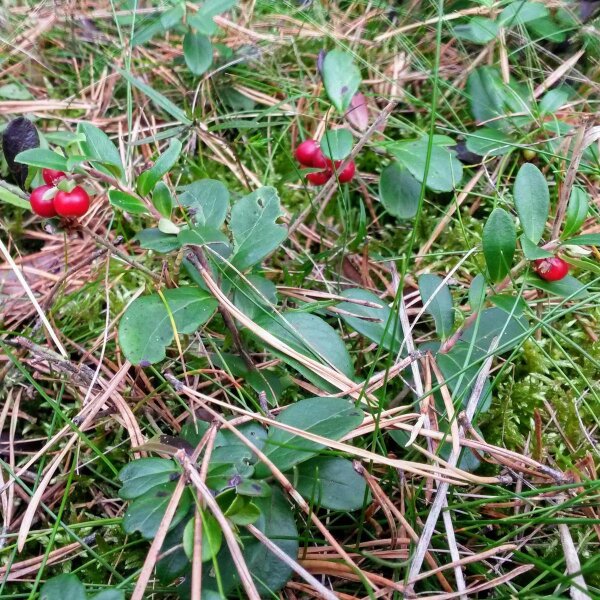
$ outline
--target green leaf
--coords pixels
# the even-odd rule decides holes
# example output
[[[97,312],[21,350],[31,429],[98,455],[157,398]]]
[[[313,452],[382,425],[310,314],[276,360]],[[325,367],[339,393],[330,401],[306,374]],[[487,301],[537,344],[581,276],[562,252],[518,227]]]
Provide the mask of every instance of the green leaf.
[[[111,189],[108,194],[110,204],[126,212],[133,214],[150,214],[145,204],[138,198],[119,190]]]
[[[190,30],[184,35],[183,46],[185,62],[192,73],[197,76],[201,75],[206,72],[211,65],[213,60],[213,48],[210,39],[205,35]]]
[[[503,279],[508,273],[511,267],[516,247],[516,235],[515,226],[513,220],[509,214],[501,208],[496,208],[490,215],[484,227],[482,240],[484,256],[490,277],[493,282],[497,282]]]
[[[548,15],[548,10],[543,4],[536,2],[528,2],[521,0],[514,0],[500,13],[499,20],[500,25],[507,27],[522,25],[531,21],[544,17]]]
[[[567,102],[569,97],[569,92],[564,88],[557,88],[551,90],[546,93],[540,102],[539,108],[542,114],[551,114],[555,112]]]
[[[418,281],[419,289],[423,304],[429,303],[425,311],[434,318],[436,330],[441,339],[447,338],[452,332],[454,321],[454,313],[451,293],[447,284],[443,284],[443,278],[433,274],[425,274],[420,276]]]
[[[505,114],[504,108],[505,88],[502,79],[498,70],[492,67],[478,67],[469,76],[467,82],[467,91],[471,106],[471,111],[477,122],[480,123],[489,121]],[[495,122],[495,127],[501,126],[501,122]]]
[[[350,511],[361,509],[365,503],[369,503],[369,497],[366,493],[367,487],[364,479],[354,469],[351,461],[338,457],[316,457],[305,462],[298,467],[297,481],[291,473],[288,478],[296,482],[295,487],[303,497],[321,507],[333,510]]]
[[[152,196],[152,202],[154,206],[159,212],[163,216],[166,218],[170,218],[172,210],[172,199],[170,191],[167,185],[164,182],[160,181],[155,186]]]
[[[175,236],[162,233],[158,228],[149,228],[141,231],[132,239],[139,241],[142,248],[154,250],[161,253],[167,253],[179,248],[181,244],[180,240]]]
[[[214,227],[197,226],[192,229],[181,231],[178,236],[180,244],[185,245],[190,245],[207,246],[221,257],[226,258],[230,255],[231,251],[229,240],[226,235]]]
[[[574,186],[571,191],[563,231],[561,237],[565,238],[575,233],[581,228],[587,217],[589,209],[589,196],[586,190],[578,186]]]
[[[265,498],[256,498],[254,502],[262,514],[254,525],[260,530],[276,545],[291,558],[296,560],[298,552],[298,533],[289,502],[278,488],[273,487],[271,495]],[[260,595],[270,597],[286,584],[293,574],[290,567],[272,554],[261,542],[253,538],[244,543],[244,555],[248,568],[256,583]]]
[[[402,167],[397,162],[393,162],[381,172],[379,187],[379,194],[381,202],[387,211],[392,215],[400,219],[408,219],[412,218],[417,214],[422,184],[414,178],[408,170]]]
[[[446,147],[439,146],[434,144],[431,150],[431,157],[426,184],[428,188],[436,192],[450,192],[462,180],[463,172],[462,165],[453,152]],[[398,161],[406,167],[419,183],[424,181],[428,142],[427,138],[420,138],[419,140],[408,142],[397,142],[391,145],[390,150]]]
[[[139,531],[144,538],[149,539],[154,538],[158,529],[174,490],[177,484],[173,482],[153,487],[144,495],[131,502],[123,519],[123,529],[128,534]],[[175,527],[186,515],[192,503],[192,497],[190,491],[186,488],[181,497],[174,516],[169,526],[169,530]]]
[[[18,153],[14,160],[19,163],[42,168],[46,168],[65,171],[67,170],[67,162],[66,158],[48,149],[40,148],[34,148]]]
[[[183,3],[179,3],[162,13],[160,17],[160,22],[165,31],[169,30],[173,28],[179,24],[182,20],[185,13],[185,6]]]
[[[528,239],[524,233],[519,238],[524,255],[527,260],[536,260],[536,259],[552,257],[553,253],[547,251],[541,248]]]
[[[184,206],[190,209],[190,216],[195,224],[216,228],[220,228],[224,222],[229,208],[229,201],[230,195],[226,186],[219,181],[210,179],[202,179],[184,187],[182,192],[179,197],[179,202]]]
[[[119,342],[126,358],[136,365],[143,363],[153,364],[162,360],[166,354],[166,347],[174,340],[174,333],[169,312],[158,294],[138,298],[129,305],[119,325]],[[178,333],[193,333],[202,324],[208,320],[217,307],[217,301],[206,292],[194,287],[182,287],[163,291],[163,293]]]
[[[31,210],[31,206],[29,202],[25,200],[11,190],[13,189],[17,190],[19,189],[7,183],[3,183],[3,185],[0,185],[0,202],[2,202],[16,206],[27,210]]]
[[[590,295],[583,283],[571,275],[567,275],[561,280],[552,282],[546,281],[535,275],[530,275],[526,280],[530,285],[543,290],[551,294],[572,299],[578,299]]]
[[[554,43],[563,43],[567,38],[567,32],[550,16],[549,16],[527,22],[527,27],[532,33],[531,38],[537,38],[536,40],[532,39],[532,42],[538,44],[543,40],[547,40]]]
[[[85,588],[76,575],[70,574],[61,574],[46,581],[42,587],[40,595],[42,600],[86,600],[86,595]]]
[[[363,411],[347,400],[342,398],[315,397],[297,402],[291,405],[277,415],[276,422],[289,425],[301,430],[333,440],[338,440],[361,424],[364,418]],[[263,452],[280,470],[287,471],[292,467],[311,458],[319,452],[325,446],[271,425]],[[264,463],[256,463],[256,477],[267,477],[272,473]]]
[[[486,292],[486,280],[484,274],[477,274],[472,281],[469,290],[469,301],[470,307],[473,312],[480,310],[485,300]]]
[[[237,0],[206,0],[199,9],[196,14],[205,19],[211,19],[233,8],[236,4]]]
[[[137,189],[141,196],[145,196],[153,190],[157,183],[174,165],[177,161],[182,148],[181,142],[178,139],[172,138],[169,147],[163,154],[161,154],[153,166],[149,169],[141,173],[137,182]]]
[[[582,234],[584,235],[577,236],[573,238],[568,239],[562,242],[562,245],[568,245],[587,246],[585,245],[594,246],[600,246],[600,234]]]
[[[242,271],[260,262],[277,248],[287,237],[287,228],[277,224],[276,220],[283,214],[277,192],[274,187],[262,187],[238,201],[232,208],[229,226],[234,238],[234,253],[232,259],[233,265]]]
[[[327,53],[323,62],[322,77],[326,92],[331,102],[340,113],[346,112],[354,95],[358,90],[361,80],[361,75],[360,70],[354,62],[354,58],[350,53],[340,50],[332,50]]]
[[[467,150],[481,156],[498,156],[503,155],[509,152],[513,149],[514,145],[510,138],[507,134],[500,130],[489,127],[481,127],[475,133],[469,134],[465,134]]]
[[[139,79],[135,77],[130,73],[117,67],[116,69],[130,84],[134,86],[151,99],[155,104],[161,108],[168,114],[178,121],[186,125],[191,125],[192,121],[187,116],[184,111],[177,106],[163,95]]]
[[[261,513],[258,507],[246,497],[242,496],[237,496],[235,501],[230,509],[227,510],[226,515],[230,521],[239,526],[245,526],[256,522],[260,518]]]
[[[0,97],[10,100],[28,100],[33,98],[33,96],[29,90],[24,86],[13,83],[10,83],[0,86]]]
[[[454,33],[457,38],[477,44],[486,44],[497,37],[499,30],[497,23],[491,19],[484,17],[475,16],[469,20],[467,24],[458,25],[454,27]]]
[[[201,518],[202,526],[202,548],[201,561],[204,562],[211,560],[217,555],[222,545],[223,535],[220,527],[214,516],[204,510]],[[187,557],[191,560],[193,556],[194,538],[194,531],[195,517],[192,517],[188,522],[184,530],[183,537],[183,547]]]
[[[103,591],[102,591],[97,594],[92,596],[90,600],[125,600],[125,592],[120,590],[112,589],[108,589]]]
[[[119,151],[107,135],[100,129],[90,123],[80,122],[77,127],[77,132],[81,134],[85,135],[85,141],[80,142],[79,145],[84,155],[108,168],[111,173],[119,178],[123,177],[124,171]]]
[[[321,148],[325,156],[332,160],[343,160],[350,154],[353,144],[353,138],[351,133],[348,129],[338,128],[327,132],[321,142]]]
[[[277,303],[277,290],[275,284],[269,280],[259,275],[251,274],[246,277],[247,281],[239,278],[236,283],[236,287],[234,295],[234,304],[245,314],[252,319],[266,312],[271,312]]]
[[[211,19],[204,18],[196,13],[187,17],[187,25],[195,29],[197,33],[206,36],[212,36],[216,34],[219,29],[215,22]]]
[[[254,321],[280,340],[301,353],[324,364],[331,365],[348,377],[353,377],[353,369],[351,360],[345,345],[335,330],[321,318],[312,314],[297,312],[284,312],[278,317],[271,315],[263,315]],[[275,349],[271,348],[272,352],[301,373],[309,380],[323,389],[333,391],[334,387],[300,363]]]
[[[172,235],[176,235],[180,233],[181,229],[176,225],[171,220],[167,218],[161,217],[158,222],[158,229],[163,233]]]
[[[135,30],[134,34],[131,40],[132,47],[135,47],[144,44],[155,36],[165,31],[162,21],[162,15],[146,15],[143,25]]]
[[[190,562],[183,549],[182,540],[185,527],[185,518],[175,527],[168,532],[160,549],[159,558],[156,564],[156,574],[161,583],[166,584],[170,583],[176,578],[182,575],[189,568]]]
[[[535,244],[539,242],[543,234],[549,214],[550,201],[548,185],[544,176],[536,166],[530,163],[525,163],[520,168],[514,183],[513,192],[516,208],[523,230],[527,237]]]
[[[124,499],[128,500],[136,498],[142,495],[155,486],[161,484],[170,482],[174,473],[178,473],[177,467],[172,460],[159,458],[141,458],[128,463],[120,472],[118,477],[123,484],[119,491],[119,496]]]
[[[403,335],[398,314],[393,314],[388,305],[375,294],[367,290],[359,288],[352,288],[342,292],[342,296],[346,298],[376,304],[379,308],[359,304],[352,302],[341,302],[337,308],[351,314],[340,313],[340,317],[351,327],[364,336],[394,353],[399,352],[403,339]]]

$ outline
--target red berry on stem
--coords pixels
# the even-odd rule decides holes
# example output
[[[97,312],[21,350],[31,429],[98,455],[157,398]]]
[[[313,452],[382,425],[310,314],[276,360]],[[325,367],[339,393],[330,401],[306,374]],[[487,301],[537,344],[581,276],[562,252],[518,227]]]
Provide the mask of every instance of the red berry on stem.
[[[354,161],[350,161],[343,170],[338,172],[338,179],[340,183],[346,183],[352,180],[356,170]],[[340,163],[341,165],[341,160]]]
[[[312,166],[312,162],[314,157],[316,153],[320,151],[319,145],[315,140],[311,139],[307,139],[298,145],[295,151],[295,156],[299,163],[304,166]]]
[[[31,192],[30,199],[31,207],[34,213],[42,217],[49,218],[56,216],[57,214],[54,204],[53,198],[44,199],[44,195],[47,191],[52,189],[53,185],[44,185],[36,188]]]
[[[81,217],[87,212],[90,206],[90,198],[86,191],[81,186],[76,186],[69,192],[59,190],[54,199],[54,206],[58,215],[65,217]]]
[[[46,184],[54,186],[62,179],[66,177],[65,173],[61,171],[50,169],[42,169],[42,175],[43,179]]]
[[[332,175],[331,171],[327,170],[317,172],[309,173],[307,176],[307,180],[313,185],[319,186],[325,184],[329,180]]]
[[[569,268],[569,264],[561,258],[555,256],[550,258],[540,259],[534,261],[534,269],[541,278],[547,281],[558,281],[564,278],[568,274]]]

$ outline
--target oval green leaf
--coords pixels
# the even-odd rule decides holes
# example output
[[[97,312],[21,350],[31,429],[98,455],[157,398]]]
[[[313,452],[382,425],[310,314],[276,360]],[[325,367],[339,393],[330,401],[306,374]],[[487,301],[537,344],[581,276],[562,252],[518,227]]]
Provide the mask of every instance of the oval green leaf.
[[[418,210],[422,184],[406,169],[401,167],[397,162],[393,162],[382,171],[379,184],[379,194],[381,202],[387,211],[392,215],[400,219],[409,219],[414,217]]]
[[[550,200],[547,181],[539,169],[531,163],[525,163],[520,169],[515,180],[513,191],[514,201],[521,225],[525,234],[534,244],[538,244],[543,234],[549,214]]]
[[[490,277],[493,282],[497,282],[504,278],[508,273],[512,264],[516,246],[516,232],[513,220],[509,214],[501,208],[496,208],[491,214],[484,227],[482,240],[484,256]]]
[[[434,318],[436,330],[441,339],[447,338],[452,332],[454,321],[454,313],[452,296],[448,285],[443,283],[443,278],[437,275],[431,274],[424,274],[418,278],[419,289],[422,300],[424,306],[427,305],[426,312]]]
[[[213,48],[209,38],[205,35],[190,30],[185,34],[183,42],[183,48],[185,61],[189,69],[194,75],[199,76],[206,72],[211,65],[213,60]]]
[[[327,53],[323,62],[322,75],[323,81],[327,95],[334,106],[340,113],[344,113],[348,108],[355,93],[356,93],[361,82],[361,75],[360,70],[354,62],[354,58],[350,53],[340,50],[333,50]]]

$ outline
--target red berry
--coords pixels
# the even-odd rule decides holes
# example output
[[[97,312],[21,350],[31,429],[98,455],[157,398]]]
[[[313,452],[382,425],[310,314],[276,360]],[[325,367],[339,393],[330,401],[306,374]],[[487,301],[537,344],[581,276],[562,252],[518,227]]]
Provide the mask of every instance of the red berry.
[[[54,206],[58,215],[65,217],[81,217],[87,212],[90,206],[90,199],[86,191],[81,186],[76,186],[69,192],[59,190],[54,199]]]
[[[43,179],[47,185],[51,185],[53,186],[57,184],[60,180],[66,177],[65,173],[61,171],[50,169],[42,169],[42,175]]]
[[[57,214],[54,204],[53,198],[44,199],[44,195],[47,191],[52,189],[53,185],[44,185],[38,187],[33,190],[30,196],[30,201],[33,212],[41,217],[50,218],[56,216]]]
[[[328,170],[325,170],[317,172],[309,173],[307,176],[307,180],[313,185],[319,186],[324,184],[332,177],[332,172]]]
[[[558,281],[564,278],[568,274],[569,268],[569,263],[558,257],[552,257],[550,258],[534,260],[534,269],[539,276],[546,281]]]
[[[333,168],[333,164],[331,160],[325,157],[325,156],[319,148],[313,157],[311,167],[330,170],[334,169]]]
[[[311,139],[307,139],[298,145],[295,151],[295,156],[299,163],[304,166],[313,166],[313,159],[316,153],[320,151],[319,145],[315,140]]]
[[[352,180],[355,173],[355,165],[354,161],[350,161],[343,170],[338,172],[338,179],[340,183],[346,183]],[[337,169],[338,164],[336,164]],[[341,160],[339,164],[341,164]]]

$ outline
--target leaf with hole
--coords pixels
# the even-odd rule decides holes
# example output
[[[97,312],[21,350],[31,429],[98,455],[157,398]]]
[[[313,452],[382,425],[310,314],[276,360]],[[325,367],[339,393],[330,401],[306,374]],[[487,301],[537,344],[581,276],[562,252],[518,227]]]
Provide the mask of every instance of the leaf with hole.
[[[207,36],[200,33],[189,30],[184,36],[183,47],[185,61],[189,69],[194,75],[199,76],[206,72],[213,62],[213,48],[210,40]]]
[[[443,278],[433,274],[425,274],[420,276],[418,281],[419,289],[423,304],[426,308],[426,312],[434,318],[437,333],[441,339],[447,338],[452,332],[454,321],[454,314],[453,303],[451,293],[447,284],[443,283]]]
[[[549,214],[550,201],[548,185],[544,176],[536,166],[530,163],[525,163],[520,168],[514,183],[513,194],[516,208],[522,229],[528,238],[535,244],[539,242],[543,234]]]
[[[144,196],[150,193],[154,188],[159,180],[174,166],[178,159],[182,148],[182,144],[177,138],[172,138],[169,146],[167,150],[161,154],[151,168],[141,173],[137,181],[137,190],[140,195]]]
[[[128,500],[136,498],[142,495],[157,485],[167,483],[172,479],[173,475],[178,473],[178,469],[172,459],[154,458],[143,458],[132,461],[125,466],[120,472],[118,478],[123,483],[119,491],[119,496],[124,499]]]
[[[516,247],[516,232],[513,220],[509,214],[501,208],[496,208],[490,215],[484,227],[482,241],[484,256],[490,277],[493,282],[497,282],[501,280],[508,274],[511,267]]]
[[[349,353],[344,343],[336,331],[326,322],[316,315],[298,312],[285,312],[279,315],[264,315],[255,319],[255,323],[298,352],[320,363],[334,368],[348,377],[353,378],[353,368]],[[293,358],[271,346],[271,352],[304,375],[307,379],[322,389],[330,391],[338,390],[333,385]]]
[[[462,164],[456,157],[455,152],[444,146],[432,144],[430,162],[428,166],[427,180],[425,185],[430,189],[436,192],[450,192],[462,180],[463,172]],[[398,161],[420,182],[424,182],[427,163],[428,145],[428,139],[424,137],[414,141],[406,142],[396,142],[390,145],[389,149]]]
[[[215,228],[220,228],[224,222],[229,208],[230,195],[226,186],[219,181],[210,179],[201,179],[183,187],[179,197],[179,203],[189,209],[190,217],[195,224],[207,226]]]
[[[129,305],[119,324],[119,343],[126,358],[134,364],[152,364],[160,361],[166,357],[166,347],[173,341],[175,333],[174,326],[178,334],[193,333],[198,327],[209,319],[217,307],[217,302],[209,293],[194,287],[181,287],[173,289],[163,291],[166,305],[158,294],[154,294],[136,299]]]
[[[417,214],[421,192],[422,184],[413,177],[408,169],[404,168],[396,162],[392,162],[381,173],[379,185],[379,197],[385,209],[392,215],[400,219],[411,219]]]
[[[364,418],[363,411],[347,400],[342,398],[315,397],[297,402],[279,413],[275,420],[280,423],[292,426],[304,432],[308,432],[332,440],[338,440],[361,424]],[[325,447],[321,444],[307,439],[300,434],[292,433],[271,425],[263,452],[282,472],[288,470],[294,466],[311,458]],[[268,477],[270,473],[268,466],[260,462],[256,466],[256,477]]]
[[[333,510],[348,511],[358,510],[370,502],[370,496],[367,492],[367,486],[365,480],[355,470],[350,460],[339,457],[315,457],[299,465],[296,473],[289,473],[288,479],[295,482],[295,486],[299,493],[307,500],[321,507]]]
[[[123,529],[128,535],[137,531],[146,539],[154,539],[177,483],[173,482],[153,487],[147,492],[130,503],[123,519]],[[175,513],[168,529],[174,528],[186,515],[192,503],[192,497],[190,490],[186,487],[180,499]]]
[[[234,252],[231,261],[233,265],[242,271],[260,262],[280,246],[287,236],[287,228],[276,223],[277,219],[283,215],[277,191],[272,187],[262,187],[238,201],[232,208],[229,226],[234,238]]]
[[[399,352],[403,340],[403,336],[398,313],[394,314],[385,302],[372,292],[359,288],[352,288],[342,292],[342,296],[351,300],[356,300],[361,302],[341,302],[336,308],[345,312],[338,313],[344,322],[362,335],[379,345],[394,353]],[[371,306],[365,305],[366,301],[377,306]]]
[[[326,157],[332,160],[343,160],[350,154],[353,144],[353,138],[351,132],[347,129],[339,128],[326,132],[326,133],[321,142],[320,146],[323,153]]]
[[[356,65],[353,57],[350,53],[340,50],[332,50],[327,53],[323,62],[322,73],[323,81],[327,95],[334,106],[340,113],[346,112],[361,82],[361,75],[360,70]]]

